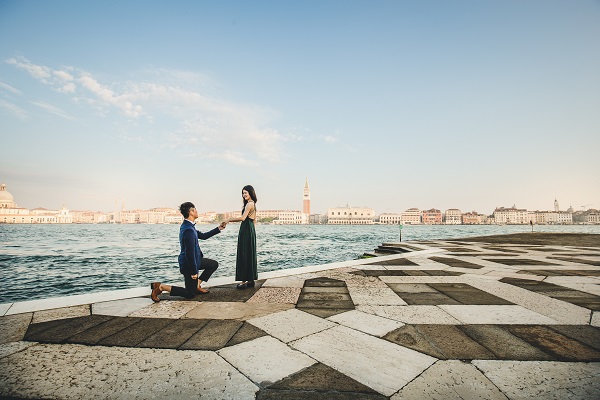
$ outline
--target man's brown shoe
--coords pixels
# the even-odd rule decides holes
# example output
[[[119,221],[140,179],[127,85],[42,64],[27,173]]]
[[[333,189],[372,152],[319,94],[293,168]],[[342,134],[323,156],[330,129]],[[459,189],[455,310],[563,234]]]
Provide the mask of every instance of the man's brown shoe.
[[[159,302],[161,298],[157,297],[162,293],[162,290],[160,288],[160,282],[154,282],[150,285],[152,290],[151,295],[151,297],[154,302]]]
[[[210,292],[209,290],[201,287],[199,287],[198,289],[197,287],[197,292],[201,294],[206,294]]]

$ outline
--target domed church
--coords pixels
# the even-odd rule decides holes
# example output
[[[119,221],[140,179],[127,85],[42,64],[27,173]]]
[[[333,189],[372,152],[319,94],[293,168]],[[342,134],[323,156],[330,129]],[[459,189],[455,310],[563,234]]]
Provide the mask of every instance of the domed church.
[[[7,208],[15,208],[17,207],[14,201],[14,199],[12,195],[6,190],[6,184],[2,184],[1,186],[0,184],[0,208],[4,209]]]

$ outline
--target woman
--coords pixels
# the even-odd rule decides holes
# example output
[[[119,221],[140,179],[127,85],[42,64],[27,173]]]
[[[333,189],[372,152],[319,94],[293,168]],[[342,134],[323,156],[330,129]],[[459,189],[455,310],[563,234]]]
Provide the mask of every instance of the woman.
[[[256,216],[256,210],[255,205],[257,198],[254,188],[249,185],[243,187],[242,192],[243,203],[242,216],[238,218],[231,218],[226,222],[241,222],[238,239],[236,266],[236,280],[243,281],[235,287],[239,289],[245,289],[255,286],[255,280],[258,279],[257,266],[256,243],[256,237],[254,223]]]

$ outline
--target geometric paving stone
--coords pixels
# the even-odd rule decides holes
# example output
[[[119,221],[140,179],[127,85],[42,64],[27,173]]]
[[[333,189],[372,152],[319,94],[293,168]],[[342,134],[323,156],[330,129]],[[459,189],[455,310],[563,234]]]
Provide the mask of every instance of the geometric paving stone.
[[[296,308],[311,314],[324,318],[354,309],[354,304],[351,298],[345,281],[328,278],[314,278],[305,280],[303,288],[297,301]]]
[[[229,341],[241,327],[244,323],[242,321],[232,320],[211,320],[204,324],[200,330],[191,335],[187,341],[179,346],[180,349],[189,350],[218,350],[226,346]],[[194,322],[199,320],[190,320]]]
[[[538,275],[549,276],[600,276],[600,270],[540,270],[537,269],[533,270],[522,270],[517,273],[526,273]]]
[[[440,293],[434,289],[430,286],[426,284],[402,283],[386,283],[394,292],[399,293]]]
[[[600,327],[600,312],[596,312],[593,312],[590,323],[590,325],[596,327]]]
[[[452,258],[442,257],[430,257],[431,260],[442,263],[448,265],[452,267],[462,268],[479,269],[483,267],[483,266],[460,260]]]
[[[362,285],[364,286],[351,286],[348,288],[353,306],[364,305],[406,305],[407,303],[400,298],[396,293],[387,286],[375,287],[368,286]]]
[[[384,261],[378,261],[362,265],[383,265],[388,266],[386,265],[401,266],[412,266],[419,265],[414,262],[408,259],[404,258],[398,258],[396,259]]]
[[[16,341],[8,343],[0,344],[0,358],[3,358],[13,354],[21,351],[31,346],[36,345],[36,342]]]
[[[440,308],[458,320],[463,324],[556,324],[556,321],[543,315],[517,305],[439,305]]]
[[[505,360],[534,361],[542,361],[553,360],[553,357],[516,336],[511,334],[503,325],[459,325],[456,327],[494,354],[495,358]]]
[[[511,305],[513,303],[473,287],[467,284],[453,283],[433,283],[428,285],[447,296],[465,305]]]
[[[136,347],[160,348],[177,349],[208,322],[204,320],[192,319],[179,319],[173,321],[162,329],[138,344]]]
[[[553,362],[519,361],[493,361],[480,360],[471,362],[505,394],[511,399],[600,399],[600,363],[575,363]]]
[[[274,399],[301,398],[304,399],[316,398],[339,399],[343,398],[362,399],[387,399],[370,388],[323,364],[317,363],[297,373],[283,379],[261,390],[257,395],[257,400]],[[320,397],[314,397],[314,391],[318,391]]]
[[[585,325],[551,325],[547,327],[559,333],[568,337],[576,340],[600,352],[600,329],[591,326]]]
[[[298,300],[301,290],[300,288],[289,288],[263,287],[254,294],[247,302],[250,303],[254,302],[265,303],[284,303],[295,304]]]
[[[97,325],[70,337],[67,341],[68,343],[92,345],[95,345],[103,339],[113,335],[138,322],[142,319],[133,317],[132,318],[116,317],[112,319]]]
[[[389,333],[382,338],[384,339],[402,346],[439,359],[445,359],[445,357],[438,348],[433,345],[414,325],[406,325]]]
[[[458,360],[453,360],[449,361],[439,361],[429,368],[422,374],[403,388],[395,395],[391,397],[392,400],[409,399],[477,399],[506,400],[507,398],[497,387],[476,368],[472,365]]]
[[[111,301],[96,303],[92,304],[92,314],[97,314],[117,316],[126,316],[136,311],[153,303],[152,299],[141,297],[143,298],[135,298]]]
[[[389,332],[398,328],[404,325],[402,322],[400,322],[361,312],[357,310],[353,310],[347,312],[335,315],[328,318],[329,320],[353,329],[372,335],[381,337],[385,335]]]
[[[585,345],[576,340],[572,339],[553,330],[548,327],[539,326],[509,325],[505,328],[511,333],[519,337],[545,352],[551,355],[556,359],[562,361],[600,361],[600,352],[596,351],[592,348]]]
[[[198,305],[198,302],[180,301],[170,300],[172,301],[162,301],[158,303],[154,303],[130,313],[129,316],[134,317],[159,318],[169,318],[176,319],[180,318]]]
[[[227,343],[226,346],[231,346],[262,337],[268,335],[264,331],[248,323],[249,322],[244,322],[242,326]]]
[[[217,353],[237,369],[254,382],[260,386],[267,386],[314,364],[314,360],[298,351],[292,349],[275,338],[269,336],[265,336],[257,339],[221,349]]]
[[[490,261],[507,265],[511,266],[518,265],[518,266],[525,265],[559,265],[557,264],[545,261],[536,260],[528,259],[486,259],[486,261]]]
[[[205,302],[245,302],[251,298],[261,287],[265,280],[257,280],[255,283],[255,287],[242,290],[236,288],[236,284],[224,285],[210,288],[210,293],[201,295],[197,299],[198,301]]]
[[[434,346],[444,355],[443,359],[495,359],[496,357],[488,350],[475,341],[470,338],[454,325],[416,325],[415,328]]]
[[[22,340],[32,319],[32,313],[24,313],[22,314],[18,314],[0,317],[0,344],[12,342],[17,342]]]
[[[436,359],[412,350],[343,326],[339,326],[308,336],[291,343],[291,346],[314,358],[320,362],[331,367],[386,396],[390,396],[416,377],[437,360]]]
[[[100,340],[97,344],[104,346],[111,346],[134,347],[148,337],[159,331],[166,326],[174,321],[173,319],[161,318],[141,318],[139,321],[111,335]]]
[[[457,325],[462,323],[440,308],[445,306],[419,305],[417,306],[360,306],[356,308],[363,312],[398,321],[408,324],[444,324]],[[476,307],[474,306],[453,306],[456,307]]]
[[[0,360],[0,396],[16,396],[20,398],[44,398],[65,399],[116,398],[139,399],[164,398],[188,398],[229,399],[233,400],[252,399],[258,388],[228,363],[213,352],[164,350],[135,348],[95,347],[67,344],[69,345],[36,345]]]
[[[396,292],[397,295],[405,302],[409,305],[460,305],[460,302],[444,294],[438,292],[436,293],[408,293]]]
[[[294,308],[293,304],[262,303],[256,302],[252,303],[232,302],[204,302],[199,304],[186,314],[184,318],[213,319],[233,319],[242,321],[263,316],[282,311]]]
[[[253,325],[266,332],[270,335],[286,343],[317,332],[336,326],[336,324],[297,309],[291,309],[289,310],[249,320],[248,322]]]
[[[61,343],[65,341],[70,337],[109,320],[113,318],[109,316],[98,316],[88,315],[83,317],[78,317],[61,320],[53,320],[36,324],[31,324],[25,336],[25,340],[32,341],[55,343]],[[52,326],[48,329],[38,328],[39,325],[45,325]]]
[[[54,309],[39,311],[34,312],[32,323],[33,324],[50,321],[53,320],[70,318],[83,316],[90,315],[90,305],[81,305],[83,306],[78,306],[63,308]]]
[[[272,287],[279,287],[302,288],[304,285],[304,279],[293,276],[288,276],[290,277],[285,277],[273,278],[266,280],[262,286],[263,288]]]
[[[600,261],[588,260],[579,258],[565,257],[557,257],[549,256],[548,258],[562,261],[575,262],[573,263],[587,264],[595,266],[600,266]]]

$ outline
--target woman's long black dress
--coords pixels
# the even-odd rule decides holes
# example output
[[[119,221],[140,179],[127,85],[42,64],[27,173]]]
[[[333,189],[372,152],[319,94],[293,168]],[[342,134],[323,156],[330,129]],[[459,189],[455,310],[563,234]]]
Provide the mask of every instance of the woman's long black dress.
[[[253,219],[247,217],[241,224],[238,237],[236,267],[236,281],[253,281],[258,279],[257,267],[256,238],[254,223]]]

